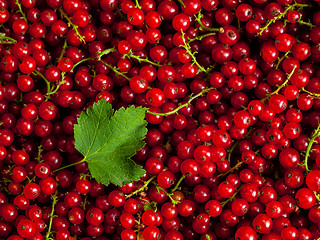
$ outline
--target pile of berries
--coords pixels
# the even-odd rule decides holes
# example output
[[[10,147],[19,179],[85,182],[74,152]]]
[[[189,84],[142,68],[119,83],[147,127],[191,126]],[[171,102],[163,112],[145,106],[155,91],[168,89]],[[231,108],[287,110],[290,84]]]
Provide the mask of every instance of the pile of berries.
[[[214,240],[218,239],[255,240],[313,240],[320,237],[320,0],[78,0],[0,0],[0,240],[7,240]],[[145,138],[146,144],[132,159],[147,171],[139,181],[120,186],[105,186],[92,178],[86,162],[77,163],[84,157],[76,150],[73,127],[82,111],[101,99],[107,99],[115,109],[132,105],[147,107],[148,132]]]

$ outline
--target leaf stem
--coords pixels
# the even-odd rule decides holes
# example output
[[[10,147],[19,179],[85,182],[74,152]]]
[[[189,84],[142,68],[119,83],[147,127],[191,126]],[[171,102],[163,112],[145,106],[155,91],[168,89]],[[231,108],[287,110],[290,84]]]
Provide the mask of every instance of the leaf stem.
[[[143,191],[147,189],[147,187],[151,181],[155,179],[156,177],[156,175],[153,176],[146,181],[143,186],[138,189],[135,191],[125,196],[127,198],[125,199],[132,197],[134,195],[138,194],[138,193]]]
[[[66,165],[57,169],[53,170],[53,172],[56,172],[64,169],[67,168],[71,167],[86,161],[86,158],[83,158],[83,159],[77,162],[69,164],[70,165]]]
[[[212,88],[208,88],[204,89],[199,93],[191,97],[186,103],[182,104],[175,109],[169,112],[164,113],[160,113],[150,112],[148,109],[147,113],[154,115],[162,116],[166,116],[177,113],[179,110],[191,104],[192,101],[197,98],[201,96],[205,93],[210,91],[211,90],[216,89],[211,87]]]
[[[46,240],[50,240],[51,239],[50,237],[52,224],[54,216],[55,206],[58,201],[57,192],[51,196],[52,202],[52,207],[51,211],[49,224],[47,233],[46,234]]]
[[[316,138],[320,136],[320,125],[319,123],[317,129],[315,129],[315,131],[312,136],[309,142],[307,147],[305,156],[304,161],[305,162],[301,165],[304,166],[307,174],[311,171],[308,167],[308,160],[311,150],[312,146],[315,141]]]

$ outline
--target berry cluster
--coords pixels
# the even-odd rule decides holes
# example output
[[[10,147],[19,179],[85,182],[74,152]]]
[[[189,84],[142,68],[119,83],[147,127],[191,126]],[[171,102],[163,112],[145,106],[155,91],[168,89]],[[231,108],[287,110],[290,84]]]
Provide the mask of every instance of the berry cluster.
[[[0,240],[135,240],[214,240],[218,239],[255,240],[312,240],[320,237],[320,0],[315,0],[53,0],[0,0]],[[101,99],[106,99],[116,109],[133,105],[148,108],[145,118],[148,123],[145,145],[132,159],[147,171],[138,181],[119,186],[105,186],[92,178],[87,164],[75,146],[74,127],[81,112]]]

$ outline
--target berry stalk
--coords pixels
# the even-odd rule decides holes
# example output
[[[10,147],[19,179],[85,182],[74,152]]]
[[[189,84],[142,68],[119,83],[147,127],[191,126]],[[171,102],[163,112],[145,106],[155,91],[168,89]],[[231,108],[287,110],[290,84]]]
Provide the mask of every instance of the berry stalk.
[[[51,87],[50,83],[45,77],[42,73],[37,70],[36,71],[35,69],[34,74],[39,76],[45,81],[47,88],[47,93],[48,95],[51,91]]]
[[[286,9],[278,15],[276,16],[272,19],[268,21],[264,27],[260,28],[260,32],[257,34],[260,35],[273,23],[276,22],[276,21],[281,19],[287,15],[288,11],[293,10],[296,8],[294,7],[299,7],[300,9],[306,7],[310,7],[310,5],[306,4],[302,4],[294,3],[296,4],[288,5],[287,5]]]
[[[77,35],[84,44],[86,43],[84,37],[80,34],[78,28],[79,30],[79,27],[75,25],[72,21],[62,9],[62,7],[61,7],[57,10],[60,12],[61,16],[61,18],[65,18],[68,22],[68,26],[70,27],[71,26],[76,33]]]
[[[101,61],[101,57],[115,51],[115,48],[109,48],[104,50],[100,53],[96,55],[98,56],[94,57],[92,57],[83,59],[78,62],[74,64],[70,72],[73,72],[76,67],[82,63],[90,60],[97,59],[100,61]]]
[[[236,162],[238,163],[227,171],[227,172],[219,174],[218,177],[221,178],[236,170],[240,169],[239,168],[243,163],[243,161],[238,161],[240,162]]]
[[[277,63],[275,67],[277,69],[278,69],[281,62],[286,58],[287,58],[288,54],[292,53],[290,52],[292,51],[288,51],[280,58],[279,58]]]
[[[144,183],[144,185],[140,187],[140,188],[133,192],[127,195],[126,194],[126,199],[127,199],[147,189],[147,187],[151,181],[152,182],[156,177],[156,175],[155,175],[151,177]]]
[[[166,116],[177,113],[179,110],[185,107],[190,105],[192,101],[198,98],[199,97],[204,96],[202,95],[210,91],[211,90],[215,89],[211,87],[212,88],[208,88],[204,89],[199,93],[193,96],[191,94],[191,97],[186,103],[182,104],[175,109],[169,112],[165,113],[160,113],[150,112],[149,110],[146,112],[153,115]]]
[[[162,64],[151,61],[147,58],[140,58],[140,57],[133,54],[132,50],[130,50],[129,53],[128,53],[122,57],[126,57],[136,59],[139,63],[144,62],[148,63],[155,66],[160,67],[162,66]]]
[[[290,80],[290,79],[292,76],[296,68],[296,66],[294,66],[292,70],[288,75],[287,78],[276,90],[269,94],[263,99],[260,101],[263,103],[267,100],[273,95],[277,94],[281,89],[287,85]]]
[[[109,64],[102,60],[100,60],[104,65],[111,69],[114,73],[123,77],[127,80],[130,81],[130,78],[128,77],[123,73],[117,70],[117,68]]]
[[[200,41],[206,37],[211,36],[213,36],[217,34],[214,32],[209,32],[211,33],[207,33],[193,38],[188,38],[188,41],[189,43],[195,41]]]
[[[0,44],[14,44],[18,42],[14,39],[6,36],[5,35],[4,33],[0,33]]]
[[[23,16],[21,18],[25,20],[27,22],[28,22],[25,14],[22,9],[22,7],[19,1],[20,0],[16,0],[15,2],[19,9],[18,12]]]
[[[158,185],[156,184],[155,183],[156,188],[158,191],[159,192],[161,190],[168,196],[173,205],[174,206],[180,203],[180,201],[178,201],[172,198],[173,193],[169,193],[164,189]]]
[[[199,64],[195,56],[196,52],[197,53],[196,51],[194,52],[191,51],[191,47],[190,47],[189,43],[186,42],[185,38],[185,34],[181,29],[182,38],[184,45],[180,45],[180,47],[183,47],[192,58],[193,62],[193,63],[197,65],[199,69],[199,71],[207,73],[209,70],[210,69],[205,69],[204,67]]]
[[[201,13],[201,11],[199,11],[199,12],[196,16],[195,14],[195,20],[199,23],[200,27],[199,28],[203,30],[206,30],[212,32],[218,32],[222,30],[219,28],[211,28],[204,26],[202,22],[201,23],[201,18],[205,16]]]
[[[312,145],[316,142],[315,139],[320,136],[320,123],[317,128],[313,134],[311,138],[307,147],[306,154],[305,153],[304,163],[301,165],[304,166],[307,174],[311,171],[308,166],[308,159],[311,151]]]
[[[65,38],[63,47],[60,55],[56,62],[59,62],[63,57],[65,53],[65,51],[68,45],[67,40],[66,38]]]
[[[232,196],[226,200],[222,202],[221,203],[222,208],[223,207],[229,202],[233,201],[238,193],[240,192],[241,187],[240,187],[237,189],[236,190]]]
[[[178,188],[182,181],[184,180],[185,176],[186,175],[182,175],[175,186],[174,187],[171,191],[171,193],[175,192]]]
[[[315,98],[320,98],[320,94],[318,93],[314,93],[309,91],[304,88],[299,89],[303,92],[307,93],[311,96]]]
[[[51,196],[52,202],[52,207],[50,217],[49,223],[48,230],[46,234],[46,240],[54,240],[50,237],[51,231],[52,223],[54,216],[55,218],[54,214],[55,210],[55,205],[57,204],[58,200],[57,192]]]

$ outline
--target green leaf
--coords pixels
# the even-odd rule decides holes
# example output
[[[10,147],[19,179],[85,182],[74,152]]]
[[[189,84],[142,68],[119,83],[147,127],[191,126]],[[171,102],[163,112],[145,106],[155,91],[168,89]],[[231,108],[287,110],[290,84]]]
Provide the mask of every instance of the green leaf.
[[[97,181],[107,185],[111,183],[122,186],[126,183],[138,180],[145,172],[141,166],[135,164],[130,158],[145,145],[144,138],[147,132],[145,117],[146,108],[130,106],[127,109],[121,108],[114,113],[112,106],[104,98],[98,102],[93,104],[93,106],[88,108],[86,112],[82,112],[78,119],[78,124],[74,125],[75,148],[84,156],[84,160],[87,161],[91,174]]]

